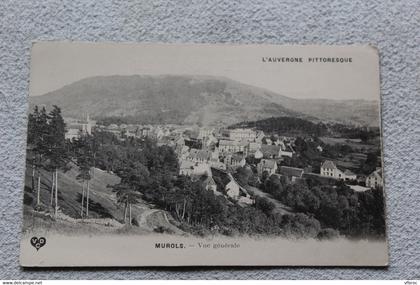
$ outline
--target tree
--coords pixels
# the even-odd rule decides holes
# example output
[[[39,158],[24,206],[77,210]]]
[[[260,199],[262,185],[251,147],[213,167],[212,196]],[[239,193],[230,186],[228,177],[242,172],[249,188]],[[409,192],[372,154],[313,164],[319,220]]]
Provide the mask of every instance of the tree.
[[[364,163],[363,165],[362,163],[361,171],[365,174],[369,174],[373,172],[376,168],[378,164],[378,154],[374,152],[371,152],[367,154],[367,157]]]
[[[36,188],[35,187],[35,174],[37,174],[37,192],[36,206],[38,207],[41,203],[40,199],[41,185],[41,170],[45,165],[45,158],[48,148],[47,149],[48,126],[48,118],[45,107],[40,110],[36,105],[33,113],[29,115],[28,120],[28,144],[30,147],[32,154],[31,158],[32,160],[32,189]]]
[[[296,213],[298,214],[286,215],[283,217],[282,226],[284,229],[286,236],[291,235],[295,237],[303,237],[308,238],[313,237],[311,238],[317,237],[321,229],[320,223],[317,219],[308,216],[302,213]]]
[[[132,205],[138,203],[141,197],[140,193],[132,190],[130,186],[124,183],[120,183],[112,187],[114,192],[116,192],[117,202],[120,204],[124,205],[124,223],[127,224],[127,214],[129,215],[128,219],[130,227],[132,224]]]
[[[38,139],[40,138],[39,133],[41,129],[39,125],[38,127],[39,117],[40,113],[39,112],[38,106],[35,106],[34,109],[33,113],[30,113],[28,117],[28,124],[27,139],[28,149],[33,150],[29,152],[28,151],[27,158],[32,167],[31,186],[32,191],[36,190],[35,189],[35,180],[36,164],[37,154],[36,154],[38,143]]]
[[[61,109],[54,105],[51,111],[48,116],[48,124],[46,130],[45,151],[45,155],[48,160],[48,163],[46,168],[52,172],[52,180],[51,199],[50,201],[51,207],[54,203],[54,214],[57,215],[58,209],[58,169],[65,169],[67,165],[67,149],[65,143],[65,124],[61,114]],[[55,202],[53,200],[55,196]]]
[[[275,197],[275,198],[280,200],[282,196],[283,188],[282,184],[278,176],[276,175],[272,175],[267,179],[266,179],[263,185],[263,188],[265,192],[269,193]]]
[[[267,198],[263,197],[256,197],[255,202],[255,207],[263,212],[267,215],[270,215],[272,211],[275,207],[274,203],[268,200]]]
[[[81,180],[82,184],[81,214],[81,218],[89,216],[89,207],[90,185],[90,181],[92,177],[92,172],[91,170],[95,163],[95,159],[93,149],[93,141],[91,135],[83,135],[75,141],[77,151],[76,152],[76,162],[79,168],[79,173],[77,177],[78,180]],[[86,183],[86,189],[84,188]],[[86,198],[86,203],[84,202]]]
[[[251,169],[247,166],[242,166],[244,167],[239,167],[234,174],[234,176],[241,185],[250,185],[255,184],[256,177],[254,177],[254,175]]]

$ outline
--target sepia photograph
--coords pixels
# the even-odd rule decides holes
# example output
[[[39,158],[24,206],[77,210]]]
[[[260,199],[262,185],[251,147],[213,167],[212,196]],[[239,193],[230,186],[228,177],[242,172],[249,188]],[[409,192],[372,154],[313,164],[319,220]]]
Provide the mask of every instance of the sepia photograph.
[[[370,46],[151,44],[128,44],[61,42],[37,42],[32,45],[21,248],[20,261],[24,267],[63,266],[331,266],[387,266],[388,260],[383,164],[378,50]]]

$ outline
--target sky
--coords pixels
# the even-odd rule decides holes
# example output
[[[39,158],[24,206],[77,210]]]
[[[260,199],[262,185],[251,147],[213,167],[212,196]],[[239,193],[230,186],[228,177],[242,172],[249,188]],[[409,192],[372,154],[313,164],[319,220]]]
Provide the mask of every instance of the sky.
[[[222,76],[247,84],[264,88],[282,95],[299,99],[310,98],[379,100],[379,63],[377,49],[367,46],[307,46],[255,45],[233,45],[221,44],[217,45],[197,44],[134,44],[63,42],[38,42],[33,45],[31,56],[30,96],[42,95],[87,77],[113,75],[199,75]],[[352,63],[308,62],[309,58],[351,58]],[[302,58],[302,62],[283,62],[287,58]],[[282,62],[269,62],[269,58],[282,58]]]

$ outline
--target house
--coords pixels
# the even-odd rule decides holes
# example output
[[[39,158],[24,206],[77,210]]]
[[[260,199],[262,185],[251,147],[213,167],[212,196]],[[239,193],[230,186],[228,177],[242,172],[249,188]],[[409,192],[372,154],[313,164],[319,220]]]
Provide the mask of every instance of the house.
[[[292,157],[294,152],[291,146],[290,145],[286,145],[284,149],[282,148],[280,152],[281,157],[282,156],[286,156],[291,158]]]
[[[307,165],[309,166],[304,167],[303,172],[304,170],[304,174],[309,174],[313,172],[313,169],[311,165]]]
[[[344,178],[342,179],[347,180],[355,180],[357,179],[357,175],[351,171],[347,169],[345,169],[343,175]]]
[[[209,165],[213,168],[221,169],[222,170],[226,170],[226,166],[223,162],[219,161],[215,161],[211,160],[209,163]]]
[[[211,160],[214,161],[219,161],[219,157],[220,153],[218,148],[216,147],[211,153]]]
[[[193,149],[202,149],[202,142],[203,141],[192,138],[188,138],[190,139],[184,139],[184,144],[190,148]]]
[[[262,144],[263,139],[265,136],[264,132],[262,131],[258,131],[256,136],[255,141],[256,142],[260,144]]]
[[[181,147],[185,146],[185,140],[182,136],[177,139],[179,140],[176,140],[176,145]]]
[[[203,174],[194,174],[190,175],[193,181],[198,181],[203,185],[205,189],[211,191],[216,195],[223,195],[221,192],[217,191],[217,184],[214,179],[213,176],[211,168],[209,168],[207,172]]]
[[[196,176],[207,175],[211,175],[210,165],[206,163],[192,162],[194,161],[186,160],[181,160],[179,174],[182,175],[191,176],[195,175]]]
[[[284,136],[280,136],[279,139],[281,139],[283,142],[291,144],[294,143],[296,139],[295,138],[295,137]]]
[[[333,161],[327,160],[321,164],[320,171],[320,175],[323,176],[329,176],[338,178],[338,174],[336,174],[337,170],[338,170],[336,166]]]
[[[256,137],[256,133],[254,130],[250,129],[239,128],[237,129],[233,129],[229,130],[229,137],[231,140],[240,141],[244,140],[245,141],[252,142],[250,141],[255,141]]]
[[[224,161],[227,169],[234,169],[245,166],[246,163],[245,156],[240,154],[230,154],[225,157]]]
[[[160,146],[166,145],[167,146],[175,148],[176,147],[176,143],[174,141],[172,137],[168,136],[163,136],[165,137],[161,137],[157,142],[157,145]]]
[[[250,153],[254,153],[262,148],[261,147],[262,144],[258,142],[250,142],[249,145],[249,151]]]
[[[109,124],[111,125],[107,126],[105,130],[110,133],[114,134],[115,136],[120,137],[121,135],[121,130],[118,125],[114,124]]]
[[[285,144],[282,140],[278,139],[274,142],[275,145],[279,145],[280,146],[282,150],[285,150],[286,149],[286,145]]]
[[[247,196],[243,196],[239,197],[238,202],[238,204],[242,206],[243,205],[251,205],[255,203],[255,202],[249,195]]]
[[[231,174],[225,171],[218,169],[211,168],[212,173],[215,183],[216,181],[218,191],[223,193],[230,198],[238,202],[240,201],[244,204],[250,204],[254,203],[246,189],[239,185],[239,184]],[[240,199],[244,197],[247,199]]]
[[[212,152],[207,150],[195,149],[191,149],[188,155],[187,155],[186,159],[194,162],[198,162],[200,163],[205,162],[209,162],[212,157]]]
[[[152,130],[148,127],[143,127],[138,129],[138,135],[141,137],[147,137],[152,136]]]
[[[189,147],[184,145],[177,145],[175,149],[175,152],[179,160],[180,159],[186,159],[189,154]]]
[[[304,169],[292,167],[285,166],[281,166],[279,172],[281,175],[287,177],[291,182],[295,182],[298,179],[302,178],[303,172],[304,174]]]
[[[195,163],[191,161],[185,160],[181,160],[180,165],[179,174],[182,175],[191,176],[193,173]]]
[[[123,136],[130,138],[133,137],[137,137],[137,127],[132,125],[127,125],[123,130],[122,128],[122,132]]]
[[[366,186],[372,188],[377,188],[377,187],[381,188],[383,187],[382,170],[381,168],[377,168],[376,170],[366,177]]]
[[[243,187],[239,185],[231,174],[232,173],[228,173],[229,179],[230,177],[230,182],[225,186],[225,190],[228,196],[233,199],[237,201],[241,200],[242,203],[247,203],[252,205],[253,201],[248,193]],[[241,199],[241,197],[248,198],[246,199]]]
[[[261,152],[263,153],[263,157],[266,159],[276,159],[281,157],[281,148],[280,146],[272,145],[262,145],[261,148]]]
[[[78,138],[83,135],[87,135],[85,134],[91,135],[93,127],[95,127],[96,123],[96,121],[90,120],[89,115],[90,114],[87,114],[85,119],[82,120],[66,119],[66,130],[65,139],[69,139]]]
[[[240,193],[240,186],[233,178],[229,172],[229,177],[231,178],[230,182],[225,186],[225,190],[227,194],[227,196],[236,200],[237,199],[239,199]]]
[[[211,135],[210,135],[206,137],[202,138],[202,142],[203,146],[207,148],[211,148],[215,146],[217,144],[218,140],[212,133]]]
[[[199,137],[199,132],[198,128],[194,127],[193,127],[189,129],[186,129],[183,134],[185,136],[189,138],[190,139],[196,140],[200,140],[201,142],[201,139]]]
[[[219,151],[222,153],[233,153],[240,152],[247,153],[248,149],[248,142],[242,141],[240,141],[224,140],[223,139],[219,141]]]
[[[258,162],[257,168],[258,176],[261,178],[264,172],[268,172],[269,177],[270,175],[275,174],[278,168],[277,163],[275,160],[271,159],[262,159],[259,164]]]
[[[216,195],[220,195],[221,193],[217,191],[217,185],[214,180],[211,174],[206,176],[202,176],[201,180],[206,190],[210,190],[214,192]]]
[[[220,161],[219,156],[219,151],[217,147],[211,152],[211,157],[209,162],[208,162],[210,165],[212,167],[224,170],[226,170],[226,167],[225,163]]]
[[[185,160],[201,164],[205,164],[210,166],[213,167],[221,169],[226,169],[226,167],[225,163],[221,162],[219,159],[219,153],[217,149],[215,151],[205,150],[191,149],[188,153],[184,153],[181,151],[181,156],[177,156],[181,159],[185,158]],[[184,149],[189,147],[185,146],[184,145]]]
[[[162,137],[166,136],[166,133],[164,129],[160,127],[157,127],[155,131],[155,134],[158,139],[162,138]]]
[[[196,138],[201,139],[206,138],[212,136],[213,136],[215,130],[212,128],[200,128],[198,132],[198,137]]]
[[[81,135],[81,131],[78,125],[73,125],[68,124],[66,127],[65,139],[69,139],[70,140],[79,138]]]
[[[358,185],[348,185],[351,189],[357,192],[364,192],[371,189],[372,188],[366,187],[365,187]]]
[[[257,159],[262,159],[263,157],[263,153],[259,150],[257,150],[254,154],[254,158]]]
[[[326,177],[332,177],[337,179],[348,180],[354,180],[357,178],[356,174],[352,173],[350,170],[346,169],[342,170],[337,167],[334,162],[330,160],[325,160],[321,165],[320,171],[320,175]]]

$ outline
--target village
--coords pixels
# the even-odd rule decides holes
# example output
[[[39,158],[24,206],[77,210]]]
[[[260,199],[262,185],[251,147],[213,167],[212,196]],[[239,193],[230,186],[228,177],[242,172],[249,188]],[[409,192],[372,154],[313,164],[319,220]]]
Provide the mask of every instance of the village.
[[[172,148],[176,154],[179,165],[179,174],[187,176],[196,181],[201,181],[207,190],[213,191],[215,195],[224,195],[242,205],[252,205],[255,201],[253,195],[233,176],[238,168],[245,167],[252,169],[256,175],[258,182],[271,176],[283,177],[290,183],[295,183],[301,179],[312,177],[325,181],[343,180],[354,191],[361,192],[374,188],[382,188],[382,173],[379,167],[369,175],[358,175],[349,170],[339,166],[332,160],[324,160],[319,167],[319,172],[314,173],[311,166],[300,168],[285,165],[285,159],[290,159],[300,154],[295,150],[295,137],[277,134],[273,140],[273,134],[266,134],[262,131],[251,128],[217,128],[169,124],[163,125],[115,124],[103,125],[91,120],[87,114],[84,120],[78,120],[66,118],[66,139],[73,139],[85,134],[90,134],[95,131],[102,131],[114,134],[116,138],[122,141],[132,138],[151,138],[157,141],[157,145],[166,145]],[[324,151],[320,145],[316,148],[318,152]]]

